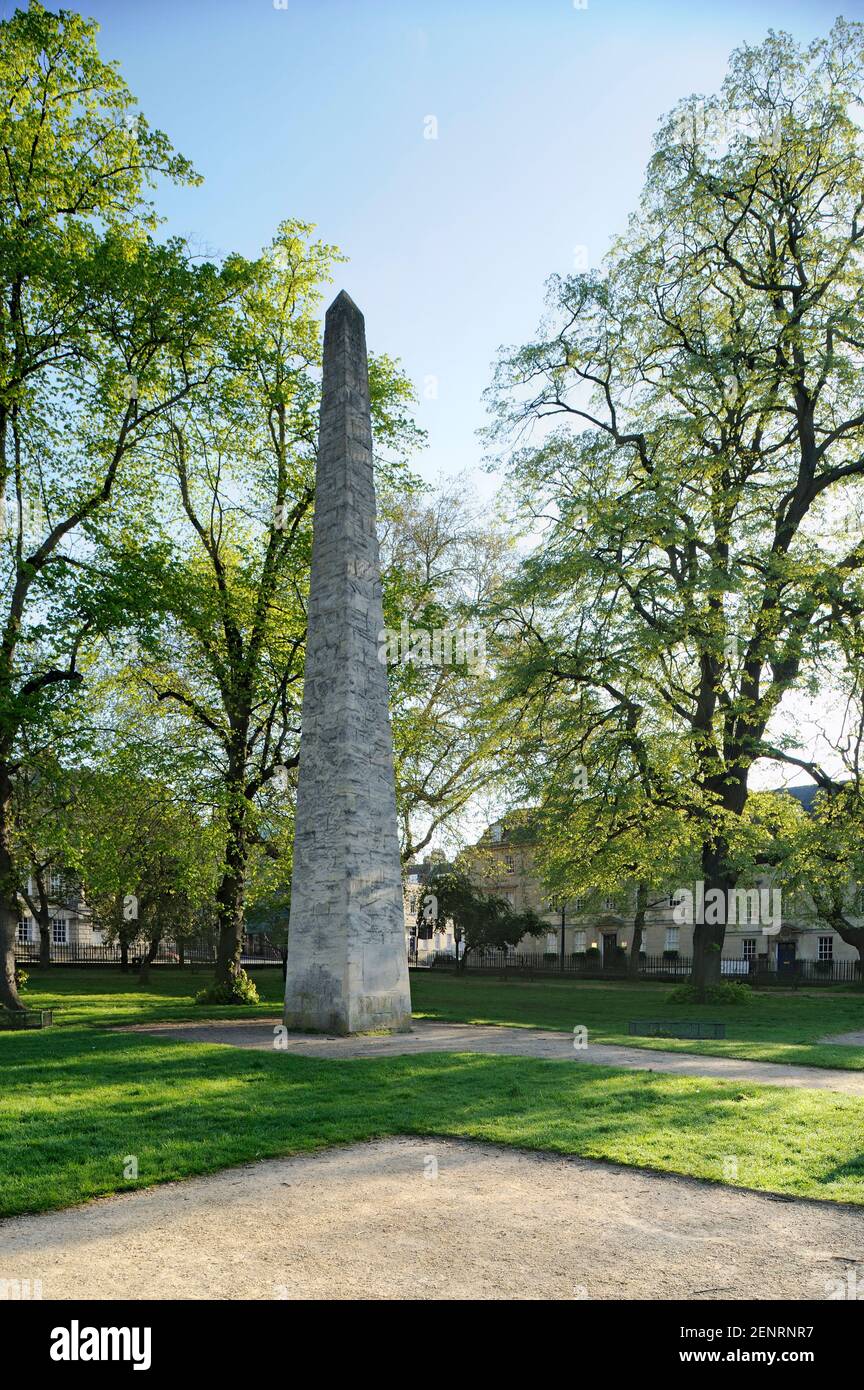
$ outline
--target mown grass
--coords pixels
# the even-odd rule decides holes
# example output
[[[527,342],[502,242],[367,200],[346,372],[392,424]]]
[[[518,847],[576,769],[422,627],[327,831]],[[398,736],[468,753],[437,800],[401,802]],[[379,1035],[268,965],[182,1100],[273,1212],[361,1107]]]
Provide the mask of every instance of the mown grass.
[[[569,1032],[584,1024],[593,1042],[856,1070],[864,1070],[864,1048],[819,1043],[824,1036],[864,1029],[864,992],[821,990],[791,992],[759,991],[748,1006],[697,1006],[668,1003],[671,985],[645,982],[634,984],[549,979],[531,982],[415,970],[411,983],[415,1016],[450,1021],[547,1028]],[[280,1012],[283,990],[281,971],[271,968],[253,973],[262,1001],[257,1007],[194,1005],[194,993],[210,980],[210,972],[153,968],[149,984],[140,985],[136,975],[95,969],[32,971],[25,999],[33,1007],[55,1007],[58,1027],[123,1025],[171,1020],[272,1017]],[[647,1039],[628,1036],[628,1020],[643,1017],[678,1019],[702,1017],[726,1022],[726,1040]]]
[[[413,972],[412,1001],[416,1016],[450,1021],[503,1024],[569,1031],[580,1024],[588,1028],[589,1041],[656,1049],[855,1070],[864,1070],[864,1047],[819,1043],[821,1037],[864,1029],[864,991],[839,992],[829,989],[789,992],[766,989],[756,993],[748,1006],[669,1004],[671,985],[642,982],[633,984],[549,979],[531,982],[434,972]],[[640,1018],[679,1019],[704,1018],[726,1023],[726,1040],[649,1039],[628,1036],[628,1022]]]
[[[57,1008],[57,1028],[31,1034],[0,1033],[0,1215],[41,1210],[269,1157],[398,1134],[460,1137],[606,1160],[720,1181],[728,1176],[728,1159],[738,1159],[737,1184],[780,1194],[864,1203],[864,1100],[832,1093],[573,1066],[571,1062],[459,1054],[328,1061],[113,1032],[117,1025],[174,1019],[272,1016],[278,1012],[283,983],[278,969],[258,972],[262,1003],[254,1009],[194,1006],[192,995],[208,977],[204,973],[154,970],[148,985],[114,971],[33,971],[27,1002]],[[416,973],[412,981],[415,1011],[425,1017],[561,1029],[587,1025],[592,1041],[629,1042],[627,1020],[639,1016],[686,1017],[693,1008],[668,1005],[668,986],[549,981],[526,983]],[[655,1046],[772,1060],[862,1067],[864,1049],[816,1046],[817,1037],[862,1026],[864,1000],[853,994],[762,994],[748,1009],[710,1008],[704,1013],[727,1021],[726,1043],[658,1041]],[[124,1165],[133,1154],[139,1166],[136,1181],[124,1178]]]
[[[194,995],[212,981],[212,970],[153,967],[147,984],[140,983],[136,972],[123,973],[94,967],[74,969],[28,967],[29,980],[22,997],[27,1006],[34,1009],[51,1008],[55,1009],[55,1024],[62,1028],[78,1026],[120,1026],[141,1023],[208,1018],[265,1017],[279,1012],[284,989],[281,971],[273,967],[253,973],[263,1002],[256,1006],[195,1005]]]
[[[324,1061],[210,1045],[189,1045],[136,1035],[71,1028],[26,1036],[0,1033],[0,1215],[37,1211],[265,1158],[391,1135],[451,1136],[606,1160],[720,1181],[728,1158],[738,1158],[738,1184],[771,1192],[864,1204],[864,1102],[829,1093],[574,1066],[568,1062],[464,1054],[420,1055],[364,1061]],[[124,1166],[133,1154],[139,1164],[137,1181],[124,1178]]]

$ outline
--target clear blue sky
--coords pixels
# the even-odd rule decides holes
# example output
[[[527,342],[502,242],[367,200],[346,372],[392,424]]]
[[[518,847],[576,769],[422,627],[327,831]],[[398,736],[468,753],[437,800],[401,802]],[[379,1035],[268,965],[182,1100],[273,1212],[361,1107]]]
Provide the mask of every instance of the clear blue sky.
[[[167,191],[161,202],[170,228],[219,253],[233,249],[253,255],[286,215],[309,221],[351,257],[339,278],[365,312],[371,349],[399,355],[420,390],[427,375],[439,378],[438,399],[422,401],[419,416],[430,435],[420,467],[427,476],[476,467],[481,457],[475,431],[485,421],[481,398],[498,344],[524,340],[536,328],[548,274],[573,268],[574,246],[586,246],[590,265],[599,261],[637,199],[656,121],[681,95],[717,89],[731,48],[781,27],[806,40],[827,29],[837,13],[864,18],[864,0],[713,0],[589,0],[585,10],[566,0],[292,0],[282,10],[270,0],[92,0],[77,7],[100,21],[102,53],[117,60],[150,121],[163,129],[206,178],[202,189]],[[424,117],[437,117],[438,140],[424,139]]]

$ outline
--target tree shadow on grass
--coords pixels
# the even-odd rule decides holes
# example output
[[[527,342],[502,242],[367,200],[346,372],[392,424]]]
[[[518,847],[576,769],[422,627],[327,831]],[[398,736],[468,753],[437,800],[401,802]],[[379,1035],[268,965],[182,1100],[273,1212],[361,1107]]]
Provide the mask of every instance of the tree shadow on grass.
[[[741,1157],[743,1186],[812,1196],[832,1180],[845,1200],[864,1201],[864,1187],[858,1167],[862,1105],[849,1097],[655,1073],[575,1068],[571,1062],[473,1054],[418,1054],[387,1058],[324,1060],[214,1045],[191,1045],[137,1035],[68,1033],[25,1039],[7,1076],[6,1113],[14,1121],[0,1128],[0,1211],[35,1210],[115,1191],[213,1171],[252,1160],[393,1135],[438,1135],[604,1160],[722,1182],[727,1157]],[[123,1180],[123,1158],[137,1155],[139,1182]]]

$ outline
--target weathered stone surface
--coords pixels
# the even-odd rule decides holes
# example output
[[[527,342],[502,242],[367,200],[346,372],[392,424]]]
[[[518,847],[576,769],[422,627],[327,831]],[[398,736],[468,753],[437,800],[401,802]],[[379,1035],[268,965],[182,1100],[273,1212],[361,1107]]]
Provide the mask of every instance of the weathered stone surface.
[[[291,1028],[347,1033],[408,1028],[411,1016],[386,669],[378,658],[378,636],[383,627],[364,319],[350,297],[342,291],[330,306],[325,319],[324,366],[318,460],[285,1004],[285,1022]]]

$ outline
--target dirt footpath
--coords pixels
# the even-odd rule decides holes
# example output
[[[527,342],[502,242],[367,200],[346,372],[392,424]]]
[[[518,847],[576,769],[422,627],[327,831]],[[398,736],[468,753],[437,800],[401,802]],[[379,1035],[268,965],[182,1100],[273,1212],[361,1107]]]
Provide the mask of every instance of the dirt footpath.
[[[543,1299],[824,1299],[854,1265],[864,1266],[864,1214],[844,1207],[785,1200],[617,1166],[445,1140],[412,1138],[383,1141],[254,1165],[55,1212],[0,1221],[0,1279],[41,1280],[45,1299]]]
[[[243,1020],[137,1025],[121,1030],[157,1036],[168,1034],[176,1041],[226,1044],[247,1048],[272,1050],[277,1041],[282,1052],[319,1058],[368,1058],[422,1052],[473,1052],[496,1055],[517,1055],[682,1075],[828,1090],[850,1095],[864,1095],[864,1073],[798,1065],[761,1062],[608,1044],[593,1044],[575,1049],[573,1036],[564,1032],[493,1025],[475,1025],[416,1020],[410,1033],[342,1037],[276,1033],[280,1019],[249,1021]]]

